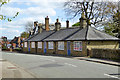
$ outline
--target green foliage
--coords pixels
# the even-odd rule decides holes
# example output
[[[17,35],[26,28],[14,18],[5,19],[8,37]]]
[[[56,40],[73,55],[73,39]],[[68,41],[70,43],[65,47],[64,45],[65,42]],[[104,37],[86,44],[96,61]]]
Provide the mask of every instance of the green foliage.
[[[108,26],[105,26],[104,29],[106,33],[110,35],[115,36],[113,32],[112,32],[114,29],[114,25],[112,23],[108,23]]]
[[[105,25],[104,29],[106,33],[111,34],[109,35],[115,36],[119,38],[119,36],[116,36],[120,34],[120,12],[118,10],[113,16],[113,22],[108,22],[107,25]]]
[[[78,22],[74,24],[73,23],[72,27],[76,26],[80,26],[80,22]]]
[[[22,32],[21,35],[22,38],[28,38],[29,37],[29,33],[25,32]]]
[[[12,21],[12,19],[16,18],[18,16],[19,12],[16,13],[15,16],[12,17],[8,17],[4,15],[0,15],[0,20],[6,20],[10,22]],[[0,0],[0,8],[2,7],[4,4],[7,4],[10,0]],[[1,10],[1,9],[0,9]]]

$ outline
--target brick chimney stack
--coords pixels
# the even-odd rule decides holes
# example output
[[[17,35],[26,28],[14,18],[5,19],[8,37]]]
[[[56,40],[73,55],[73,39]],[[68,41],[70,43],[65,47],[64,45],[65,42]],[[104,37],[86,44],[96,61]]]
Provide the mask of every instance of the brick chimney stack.
[[[69,28],[69,21],[67,19],[66,24],[66,28]]]
[[[86,28],[87,24],[86,25],[86,20],[84,12],[82,12],[81,17],[79,20],[80,20],[80,28]]]
[[[38,33],[42,33],[42,24],[40,22],[38,25]]]
[[[59,19],[56,19],[55,28],[56,31],[59,31],[61,27],[61,22],[60,24]]]
[[[51,30],[49,28],[49,20],[48,15],[45,19],[45,30],[47,31]]]

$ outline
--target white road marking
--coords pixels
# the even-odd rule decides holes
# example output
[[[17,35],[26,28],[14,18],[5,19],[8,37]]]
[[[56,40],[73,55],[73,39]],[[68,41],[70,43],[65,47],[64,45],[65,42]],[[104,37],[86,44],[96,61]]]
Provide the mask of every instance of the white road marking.
[[[104,75],[114,78],[120,79],[119,77],[108,75],[110,74],[104,74]]]
[[[24,54],[14,54],[17,55],[26,55]]]
[[[65,64],[73,67],[78,67],[75,65],[67,63],[63,63]]]
[[[14,54],[12,53],[4,53],[7,54]]]

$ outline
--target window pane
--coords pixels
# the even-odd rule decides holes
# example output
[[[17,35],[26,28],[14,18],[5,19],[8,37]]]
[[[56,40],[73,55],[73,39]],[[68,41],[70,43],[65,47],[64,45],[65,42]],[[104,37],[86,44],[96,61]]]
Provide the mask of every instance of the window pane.
[[[48,42],[48,49],[54,49],[53,44],[53,42]]]
[[[64,42],[58,42],[58,50],[64,50]]]
[[[24,47],[27,47],[27,42],[25,42],[24,45]]]
[[[38,42],[38,48],[42,48],[42,42]]]
[[[32,42],[31,47],[34,48],[35,48],[35,42]]]
[[[74,44],[74,50],[78,51],[82,51],[82,42],[80,41],[75,41]]]

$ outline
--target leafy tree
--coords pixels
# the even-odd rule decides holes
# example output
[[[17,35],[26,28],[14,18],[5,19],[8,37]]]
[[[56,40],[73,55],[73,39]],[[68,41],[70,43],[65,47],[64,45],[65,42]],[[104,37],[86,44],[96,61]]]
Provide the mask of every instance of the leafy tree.
[[[16,18],[18,16],[19,12],[18,12],[14,15],[16,16],[10,17],[8,17],[4,15],[0,14],[0,20],[6,20],[10,22],[12,21],[12,19]],[[9,2],[11,0],[0,0],[0,9],[1,11],[1,7]]]
[[[82,13],[83,11],[85,14],[87,25],[89,25],[89,21],[91,21],[91,25],[92,24],[97,27],[101,26],[102,22],[106,22],[105,21],[109,19],[107,18],[111,18],[111,13],[112,15],[115,11],[117,7],[116,3],[112,2],[94,2],[94,0],[83,0],[83,2],[79,1],[68,0],[68,1],[64,3],[64,8],[67,15],[71,16],[70,20],[71,19],[72,19],[77,16],[80,16]]]
[[[22,38],[28,38],[29,37],[29,33],[27,32],[22,32],[21,35]]]
[[[109,34],[117,37],[120,38],[120,11],[118,9],[116,13],[114,13],[112,20],[112,22],[108,22],[105,26],[104,28],[106,33],[108,33]]]
[[[74,24],[73,23],[72,27],[76,26],[80,26],[80,22],[78,22]]]

